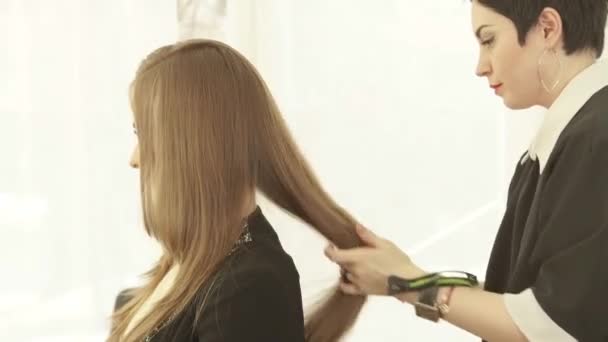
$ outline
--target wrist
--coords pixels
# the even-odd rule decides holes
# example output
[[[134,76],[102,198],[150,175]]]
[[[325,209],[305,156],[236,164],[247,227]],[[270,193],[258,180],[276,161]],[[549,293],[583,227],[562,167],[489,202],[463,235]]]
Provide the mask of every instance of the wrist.
[[[413,279],[425,276],[429,274],[429,272],[427,272],[415,265],[408,265],[410,266],[404,268],[400,273],[401,274],[396,274],[400,277],[406,279]]]
[[[398,276],[408,279],[412,279],[422,277],[429,274],[429,273],[414,265],[412,265],[401,272]],[[403,303],[408,303],[413,305],[418,299],[419,291],[409,291],[405,292],[401,292],[393,296]]]
[[[413,305],[413,304],[417,302],[419,294],[419,291],[410,291],[408,292],[403,292],[396,295],[395,294],[395,298],[396,298],[403,303],[408,303]]]

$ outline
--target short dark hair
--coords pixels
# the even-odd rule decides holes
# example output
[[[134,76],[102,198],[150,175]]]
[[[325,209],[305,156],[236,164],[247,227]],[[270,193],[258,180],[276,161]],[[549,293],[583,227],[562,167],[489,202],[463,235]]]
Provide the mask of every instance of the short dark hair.
[[[472,0],[510,19],[517,29],[520,46],[525,44],[527,34],[536,23],[543,9],[547,7],[555,9],[560,15],[562,19],[565,51],[567,55],[588,49],[594,50],[598,58],[602,55],[608,11],[608,0],[490,0]]]

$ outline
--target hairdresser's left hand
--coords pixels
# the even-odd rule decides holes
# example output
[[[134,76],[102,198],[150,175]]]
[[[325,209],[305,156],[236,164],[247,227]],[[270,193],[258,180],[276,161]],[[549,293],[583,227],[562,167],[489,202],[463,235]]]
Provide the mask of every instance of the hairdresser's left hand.
[[[357,226],[357,233],[366,245],[365,247],[349,249],[339,249],[332,245],[328,246],[325,251],[326,256],[332,261],[340,265],[345,273],[340,285],[341,290],[345,293],[355,295],[365,294],[370,295],[388,295],[388,276],[393,275],[408,279],[419,277],[426,273],[413,263],[408,256],[392,242],[378,236],[362,226]]]

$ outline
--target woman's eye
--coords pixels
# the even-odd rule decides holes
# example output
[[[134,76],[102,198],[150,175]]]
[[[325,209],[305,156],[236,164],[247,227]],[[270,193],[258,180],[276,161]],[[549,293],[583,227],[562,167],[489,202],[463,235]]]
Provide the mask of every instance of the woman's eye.
[[[493,44],[494,42],[494,38],[490,38],[485,40],[480,43],[484,46],[489,46]]]

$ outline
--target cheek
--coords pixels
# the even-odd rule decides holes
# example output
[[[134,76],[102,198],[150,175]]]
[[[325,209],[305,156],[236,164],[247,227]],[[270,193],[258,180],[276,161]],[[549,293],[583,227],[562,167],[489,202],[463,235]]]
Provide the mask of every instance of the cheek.
[[[516,81],[519,77],[518,73],[521,61],[521,54],[514,50],[509,46],[497,46],[494,56],[493,67],[498,81],[500,81],[508,85],[512,82]]]
[[[504,92],[503,97],[508,107],[513,108],[525,108],[533,105],[536,97],[538,88],[537,65],[535,61],[521,48],[511,48],[503,50],[501,54],[497,54],[495,70],[498,80],[504,83]]]

